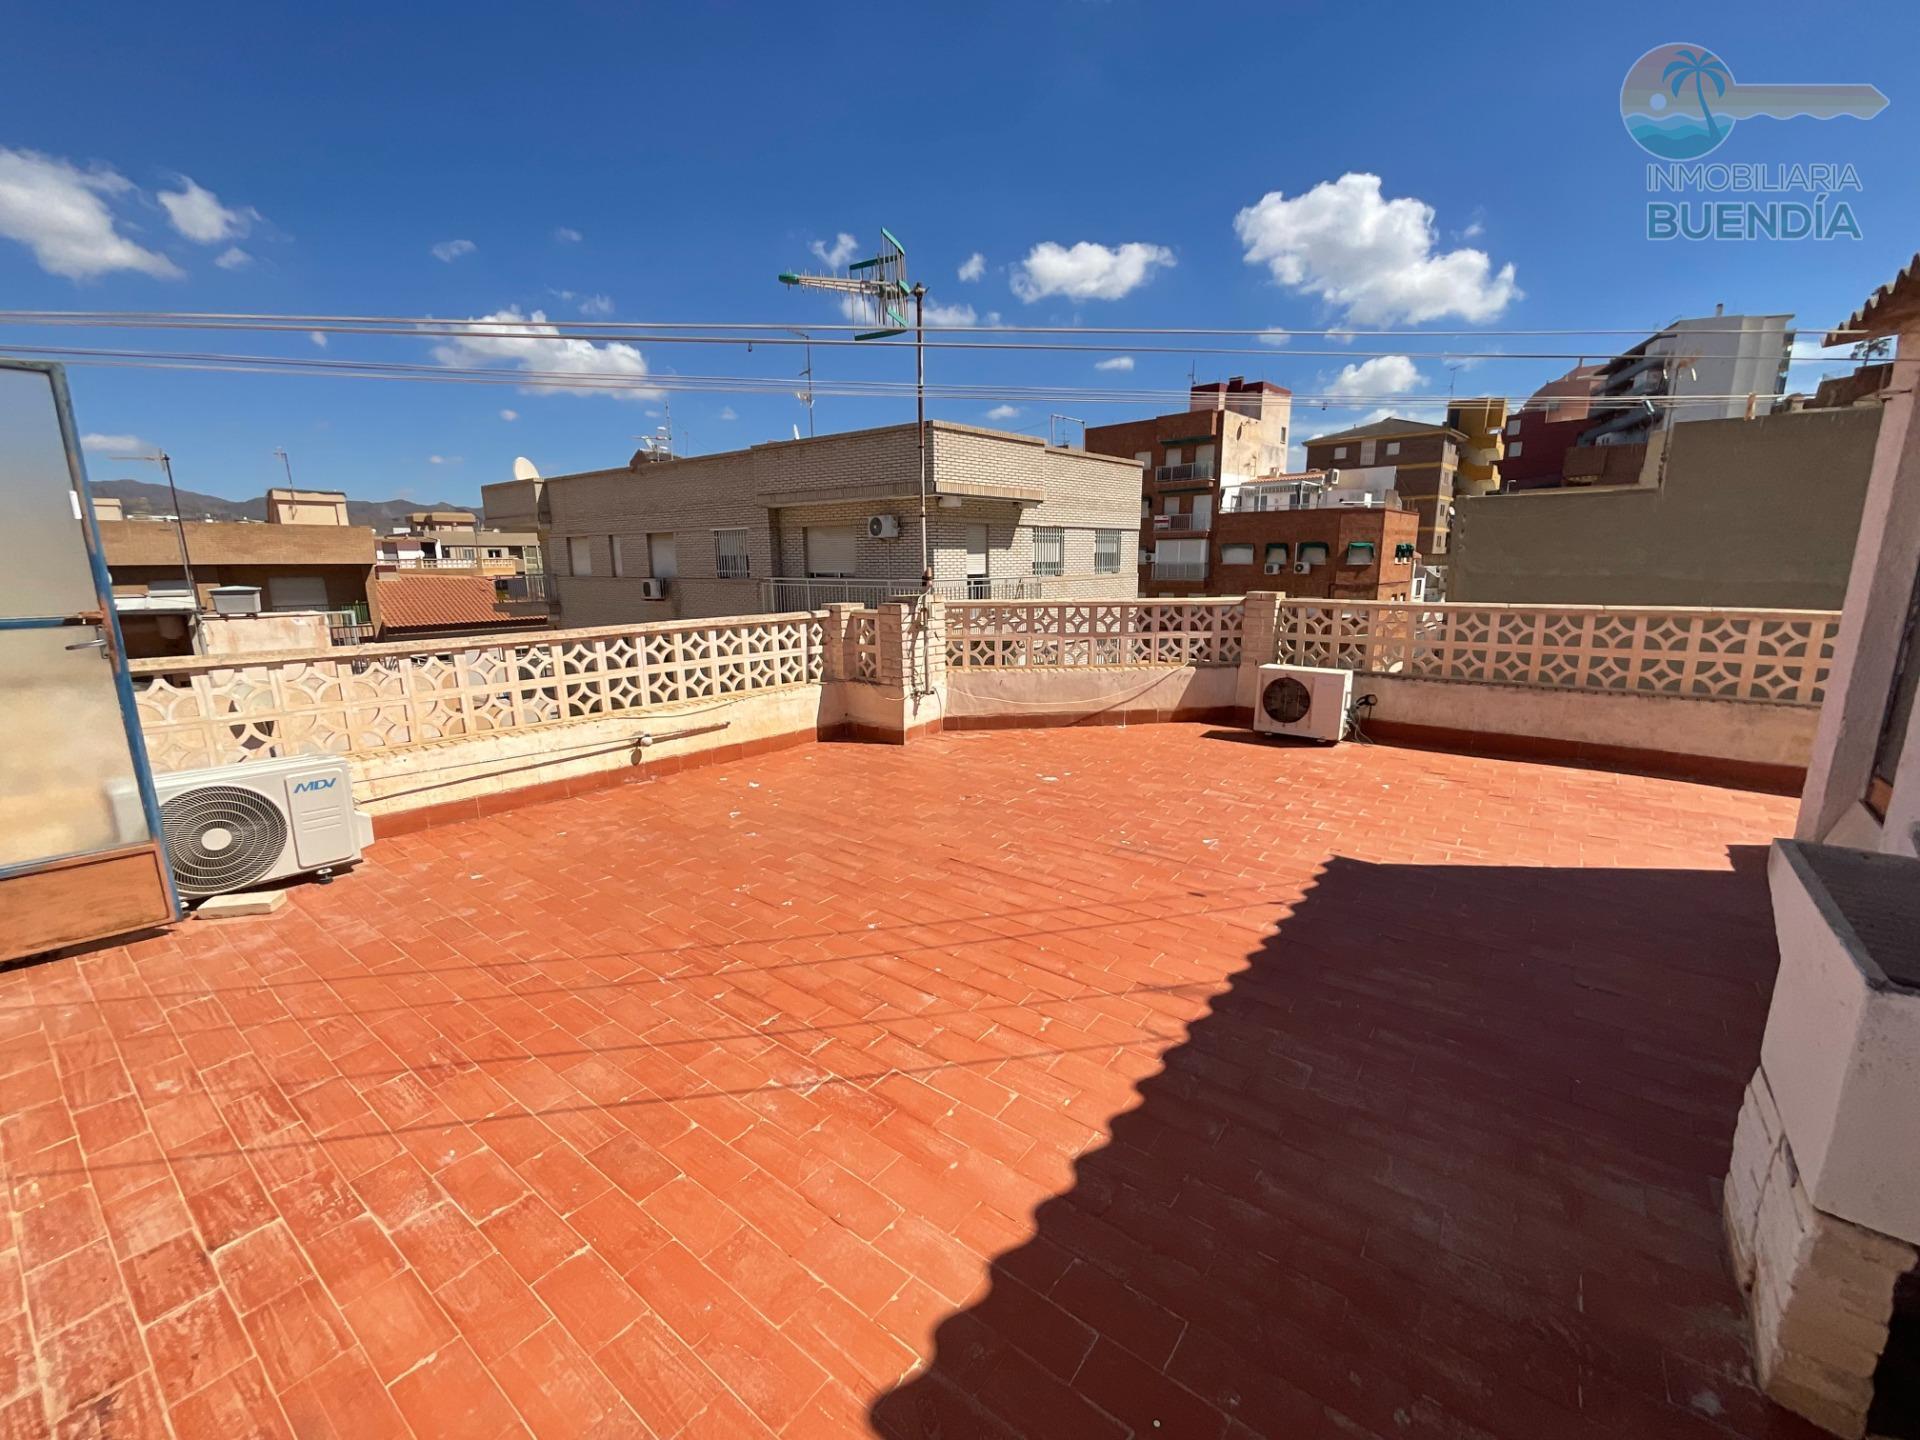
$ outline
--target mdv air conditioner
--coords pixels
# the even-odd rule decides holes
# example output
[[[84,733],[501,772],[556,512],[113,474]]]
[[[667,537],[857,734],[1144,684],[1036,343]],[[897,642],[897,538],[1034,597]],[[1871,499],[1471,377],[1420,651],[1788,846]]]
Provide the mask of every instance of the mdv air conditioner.
[[[372,838],[371,819],[354,808],[348,763],[341,757],[319,756],[270,760],[156,776],[165,854],[179,893],[197,898],[222,894],[303,873],[331,874],[332,868],[358,860]]]
[[[1259,687],[1252,724],[1255,732],[1334,743],[1344,739],[1351,701],[1352,673],[1348,670],[1269,664],[1259,668]]]

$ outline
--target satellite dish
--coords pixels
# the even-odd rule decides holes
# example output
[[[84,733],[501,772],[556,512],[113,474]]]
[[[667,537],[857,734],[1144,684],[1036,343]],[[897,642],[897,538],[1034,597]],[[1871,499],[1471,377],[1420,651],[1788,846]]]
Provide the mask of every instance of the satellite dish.
[[[537,480],[541,478],[538,470],[531,460],[523,456],[516,458],[513,464],[513,475],[515,480]]]

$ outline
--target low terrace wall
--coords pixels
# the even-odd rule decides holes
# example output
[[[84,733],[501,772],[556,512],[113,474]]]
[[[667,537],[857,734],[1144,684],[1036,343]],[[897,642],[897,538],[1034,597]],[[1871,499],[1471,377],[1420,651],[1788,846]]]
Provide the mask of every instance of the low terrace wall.
[[[185,657],[132,662],[138,708],[154,769],[166,773],[300,754],[341,754],[351,761],[357,801],[392,830],[417,811],[444,818],[820,738],[901,742],[938,729],[1195,720],[1244,725],[1258,691],[1259,666],[1270,661],[1354,669],[1356,695],[1374,697],[1362,720],[1373,738],[1633,766],[1778,788],[1796,785],[1809,753],[1839,617],[1827,612],[1472,606],[1298,600],[1263,592],[1240,599],[940,602],[829,606],[823,611],[231,657]]]

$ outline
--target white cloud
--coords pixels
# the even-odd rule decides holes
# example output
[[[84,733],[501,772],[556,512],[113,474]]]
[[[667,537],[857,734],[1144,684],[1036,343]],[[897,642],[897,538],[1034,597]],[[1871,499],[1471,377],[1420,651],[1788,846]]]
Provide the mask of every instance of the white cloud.
[[[217,267],[227,270],[233,270],[245,268],[253,263],[254,257],[243,249],[233,245],[216,257],[214,263]]]
[[[1461,232],[1462,238],[1469,239],[1477,238],[1484,234],[1485,228],[1483,221],[1475,219]]]
[[[613,313],[615,305],[611,297],[605,294],[594,294],[583,299],[578,306],[581,315],[592,317],[606,317]]]
[[[1102,371],[1129,372],[1135,368],[1135,362],[1133,356],[1121,355],[1108,358],[1096,363],[1094,369]]]
[[[1383,200],[1379,176],[1350,172],[1291,199],[1275,190],[1238,214],[1234,223],[1248,264],[1266,264],[1277,282],[1340,307],[1348,320],[1361,325],[1384,325],[1399,321],[1418,323],[1451,315],[1473,322],[1490,321],[1521,295],[1510,263],[1495,272],[1486,252],[1468,248],[1437,253],[1433,207],[1412,197]]]
[[[1340,398],[1378,397],[1423,388],[1428,383],[1409,356],[1395,354],[1376,357],[1359,363],[1345,365],[1324,390],[1327,395]]]
[[[82,170],[64,160],[29,151],[0,148],[0,236],[28,246],[43,271],[78,281],[126,269],[158,278],[179,278],[183,272],[166,256],[136,244],[118,232],[114,216],[104,198],[131,192],[132,183],[108,168]]]
[[[981,279],[985,273],[986,263],[983,253],[975,251],[959,266],[956,277],[963,282],[975,282]]]
[[[1020,408],[1007,404],[1002,404],[994,407],[986,412],[986,418],[993,420],[1007,420],[1017,417],[1022,413]]]
[[[981,323],[972,305],[964,304],[947,305],[929,301],[924,307],[924,320],[927,325],[938,327],[970,327]]]
[[[433,454],[428,457],[429,463],[436,466],[449,465],[458,465],[464,462],[461,456],[445,456],[438,454]]]
[[[729,422],[734,421],[738,419],[737,413],[729,405],[720,411],[717,417],[718,420]]]
[[[854,236],[840,231],[831,247],[819,239],[810,243],[810,251],[831,269],[838,270],[854,258],[858,248],[858,242]]]
[[[143,438],[133,434],[92,433],[83,434],[80,442],[84,451],[113,454],[131,454],[152,452],[157,448]]]
[[[313,344],[319,348],[326,349],[329,343],[327,335],[321,331],[316,330],[310,332],[309,337]]]
[[[1285,346],[1291,342],[1291,334],[1287,330],[1276,328],[1269,328],[1258,336],[1260,343],[1274,347]]]
[[[1157,267],[1175,266],[1174,252],[1163,246],[1133,242],[1113,248],[1083,240],[1068,248],[1049,241],[1036,244],[1015,270],[1010,281],[1015,294],[1028,303],[1056,294],[1075,299],[1119,299],[1147,282]]]
[[[509,408],[499,410],[499,416],[503,421],[510,422],[516,422],[520,417],[519,412]]]
[[[555,242],[570,244],[579,243],[584,239],[582,232],[572,227],[561,226],[552,231]]]
[[[487,315],[449,326],[450,340],[434,347],[434,359],[446,366],[488,366],[503,362],[526,371],[608,381],[603,385],[570,386],[571,393],[606,393],[633,400],[660,400],[662,391],[638,383],[649,373],[640,351],[625,343],[595,344],[586,340],[562,337],[542,310],[524,314],[515,305]],[[506,336],[474,327],[510,327],[515,333]]]
[[[156,198],[167,214],[172,227],[181,235],[196,243],[210,245],[245,237],[254,221],[260,218],[256,210],[225,206],[215,194],[182,174],[179,189],[158,191]]]
[[[443,262],[450,263],[477,250],[477,245],[469,239],[460,238],[437,243],[430,248],[430,254]]]

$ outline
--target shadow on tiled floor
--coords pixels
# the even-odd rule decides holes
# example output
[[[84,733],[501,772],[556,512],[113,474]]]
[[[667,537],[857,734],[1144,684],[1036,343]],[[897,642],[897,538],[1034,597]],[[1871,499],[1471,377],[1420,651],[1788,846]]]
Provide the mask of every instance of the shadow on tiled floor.
[[[898,1437],[1001,1435],[1691,1437],[1815,1435],[1753,1391],[1741,1307],[1723,1259],[1716,1200],[1740,1095],[1756,1057],[1773,965],[1761,847],[1741,846],[1729,871],[1398,865],[1332,858],[1304,898],[1140,1089],[1140,1105],[1112,1121],[1110,1142],[1081,1156],[1071,1189],[1038,1207],[1035,1238],[993,1261],[989,1294],[940,1324],[930,1367],[874,1404],[873,1427]]]

